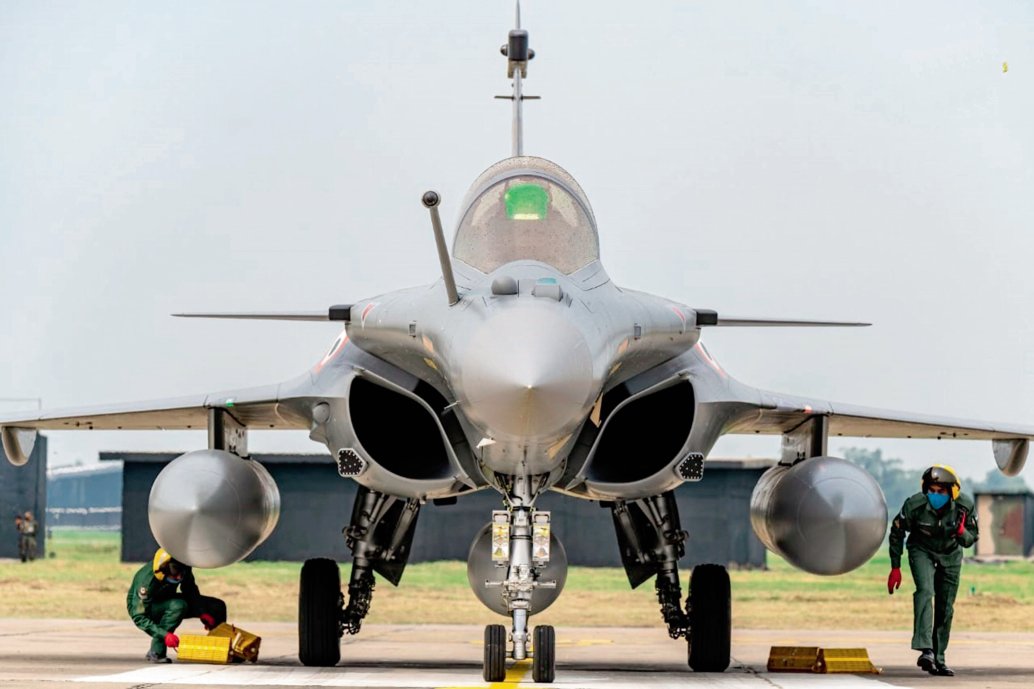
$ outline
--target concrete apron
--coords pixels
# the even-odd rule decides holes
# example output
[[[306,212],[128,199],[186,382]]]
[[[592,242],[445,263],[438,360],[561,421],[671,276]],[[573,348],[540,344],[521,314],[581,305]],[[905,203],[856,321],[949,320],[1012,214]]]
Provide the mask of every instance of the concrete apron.
[[[530,660],[510,667],[505,681],[491,685],[481,682],[482,626],[469,625],[367,625],[358,637],[345,637],[341,664],[333,668],[308,668],[298,664],[296,626],[292,623],[260,623],[236,620],[242,627],[263,637],[260,661],[255,665],[226,666],[179,663],[152,665],[143,661],[149,640],[128,621],[96,621],[0,618],[0,687],[45,687],[59,683],[74,683],[84,689],[127,688],[143,685],[196,686],[303,686],[432,688],[533,686]],[[616,628],[562,627],[557,629],[557,688],[594,687],[626,688],[715,686],[734,687],[872,689],[883,687],[1034,687],[1034,633],[954,633],[947,660],[958,674],[953,678],[935,678],[917,670],[908,632],[744,630],[734,632],[731,668],[723,674],[696,674],[687,669],[685,643],[670,640],[662,628]],[[779,674],[765,672],[769,648],[774,645],[867,647],[874,663],[885,671],[879,676]],[[180,633],[204,633],[196,620],[189,620]]]

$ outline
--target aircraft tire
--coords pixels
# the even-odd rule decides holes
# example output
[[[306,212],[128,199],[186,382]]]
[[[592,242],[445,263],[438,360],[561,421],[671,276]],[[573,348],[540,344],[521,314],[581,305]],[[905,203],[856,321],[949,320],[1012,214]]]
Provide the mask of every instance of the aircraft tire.
[[[484,640],[483,679],[487,682],[502,682],[505,678],[506,669],[505,665],[507,653],[507,633],[504,625],[494,624],[485,626]]]
[[[299,609],[299,660],[306,666],[328,667],[336,665],[340,659],[340,614],[343,602],[340,584],[340,575],[336,561],[325,558],[307,559],[302,568],[300,578]]]
[[[532,671],[534,683],[552,683],[555,678],[555,632],[554,627],[547,625],[540,625],[534,628],[533,664]]]
[[[713,564],[695,566],[691,575],[689,600],[691,636],[688,651],[688,664],[695,672],[724,672],[730,664],[731,640],[731,586],[728,572],[724,566]]]

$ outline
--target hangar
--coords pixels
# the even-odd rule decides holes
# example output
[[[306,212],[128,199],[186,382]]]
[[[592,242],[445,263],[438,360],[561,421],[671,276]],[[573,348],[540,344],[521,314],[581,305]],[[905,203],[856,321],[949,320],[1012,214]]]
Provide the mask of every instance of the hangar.
[[[47,472],[47,510],[49,528],[118,531],[121,527],[122,467],[115,463],[97,465],[75,466],[55,468]]]
[[[46,512],[47,500],[47,438],[40,435],[25,467],[16,467],[10,464],[0,448],[0,558],[18,558],[18,537],[15,527],[14,517],[27,511],[32,511],[38,523],[37,538],[37,551],[44,554],[46,545],[46,533],[48,525]]]
[[[319,454],[257,454],[253,456],[269,470],[281,493],[281,516],[274,533],[247,559],[300,561],[313,557],[329,557],[344,561],[350,558],[342,535],[328,525],[347,526],[358,484],[339,476],[330,456]],[[706,562],[722,563],[733,567],[756,568],[765,566],[765,550],[749,525],[749,498],[760,475],[774,463],[770,459],[741,460],[708,460],[705,481],[683,484],[676,492],[683,528],[690,532],[684,564],[689,566]],[[450,505],[427,504],[420,513],[410,561],[466,560],[470,543],[492,509],[501,508],[499,495],[490,490],[469,495]],[[620,566],[619,552],[610,513],[594,502],[565,499],[559,494],[547,493],[538,500],[539,508],[552,510],[553,529],[565,546],[571,565]],[[102,452],[101,461],[122,463],[122,561],[133,562],[148,560],[157,548],[147,520],[147,504],[152,483],[165,464],[179,456],[174,453],[142,453]]]

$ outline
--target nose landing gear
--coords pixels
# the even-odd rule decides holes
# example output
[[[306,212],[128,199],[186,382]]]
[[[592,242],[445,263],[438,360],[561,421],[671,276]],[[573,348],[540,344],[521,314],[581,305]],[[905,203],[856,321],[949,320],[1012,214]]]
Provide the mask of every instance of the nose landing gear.
[[[485,627],[483,677],[488,682],[504,681],[506,674],[506,658],[521,661],[532,658],[532,675],[536,682],[552,682],[555,677],[555,631],[552,626],[541,625],[531,630],[528,623],[531,614],[545,609],[557,598],[566,578],[566,555],[558,540],[551,533],[549,512],[534,510],[531,491],[512,490],[508,495],[507,509],[494,511],[491,522],[475,538],[468,561],[468,577],[475,593],[492,611],[511,617],[511,628],[508,634],[503,625],[493,624]],[[514,482],[517,489],[527,486],[525,478],[517,477]]]
[[[552,682],[555,677],[555,630],[550,626],[535,627],[533,642],[529,633],[528,621],[537,589],[553,591],[558,589],[558,581],[542,579],[542,569],[550,560],[550,541],[549,512],[535,511],[530,506],[520,505],[493,513],[492,530],[492,559],[498,569],[506,568],[506,578],[499,580],[484,580],[484,586],[489,589],[501,588],[501,597],[512,622],[509,638],[512,644],[508,653],[505,628],[501,625],[488,625],[485,630],[483,677],[488,682],[499,682],[505,678],[505,658],[509,656],[516,661],[528,659],[530,645],[533,658],[533,677],[536,682]]]

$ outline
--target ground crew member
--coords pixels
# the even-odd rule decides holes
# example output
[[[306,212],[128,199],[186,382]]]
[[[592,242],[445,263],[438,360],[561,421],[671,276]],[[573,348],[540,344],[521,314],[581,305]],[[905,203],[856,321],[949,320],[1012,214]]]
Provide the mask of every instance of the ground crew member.
[[[145,660],[158,663],[168,663],[167,648],[178,648],[179,640],[174,632],[184,618],[199,617],[206,630],[226,621],[226,605],[221,599],[200,595],[191,568],[173,559],[165,550],[160,548],[155,554],[153,561],[142,566],[134,577],[127,595],[127,607],[129,615],[137,627],[153,638]]]
[[[19,554],[22,562],[30,561],[36,559],[37,543],[36,537],[37,525],[31,511],[26,511],[19,521],[15,521],[19,534]]]
[[[953,676],[954,672],[945,664],[945,651],[948,645],[953,613],[953,606],[959,584],[964,548],[972,546],[978,538],[978,528],[973,499],[960,492],[960,481],[954,470],[945,465],[933,465],[922,475],[922,492],[909,497],[892,523],[889,541],[891,572],[888,578],[888,592],[892,594],[902,583],[900,565],[906,531],[909,566],[916,589],[913,600],[914,618],[913,649],[921,651],[916,665],[933,675]]]

